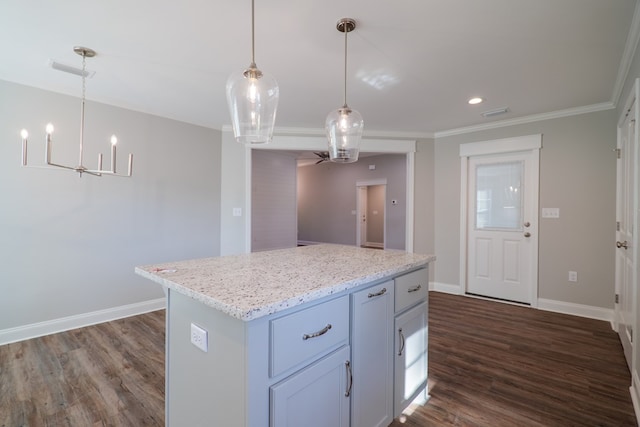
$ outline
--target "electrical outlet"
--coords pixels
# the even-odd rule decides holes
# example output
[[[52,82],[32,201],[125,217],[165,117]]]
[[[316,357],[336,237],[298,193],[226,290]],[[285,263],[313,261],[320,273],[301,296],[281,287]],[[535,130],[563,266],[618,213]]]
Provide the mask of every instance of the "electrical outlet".
[[[578,280],[577,276],[577,272],[575,271],[569,271],[568,276],[568,280],[571,282],[577,282]]]
[[[191,343],[204,352],[208,352],[208,332],[204,329],[195,324],[191,323]]]

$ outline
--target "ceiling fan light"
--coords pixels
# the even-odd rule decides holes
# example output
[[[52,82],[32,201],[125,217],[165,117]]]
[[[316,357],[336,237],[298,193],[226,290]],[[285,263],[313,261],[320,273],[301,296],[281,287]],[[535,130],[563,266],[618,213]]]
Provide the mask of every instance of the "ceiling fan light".
[[[325,126],[328,143],[330,159],[332,162],[345,163],[352,163],[358,160],[359,151],[364,125],[363,119],[359,112],[346,107],[344,107],[329,113],[326,119]]]
[[[235,138],[238,142],[246,144],[258,144],[267,143],[272,140],[279,97],[279,88],[275,78],[268,74],[262,72],[253,66],[241,72],[235,73],[228,78],[226,86],[226,94]]]

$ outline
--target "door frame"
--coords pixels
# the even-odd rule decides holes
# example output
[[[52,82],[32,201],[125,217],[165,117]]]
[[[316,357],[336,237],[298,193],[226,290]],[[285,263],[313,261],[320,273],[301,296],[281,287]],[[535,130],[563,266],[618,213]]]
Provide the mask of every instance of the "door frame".
[[[417,140],[411,139],[374,139],[362,138],[360,152],[365,153],[394,154],[402,154],[406,156],[406,192],[405,235],[405,252],[414,253],[414,199],[415,177],[415,157]],[[251,146],[244,146],[244,171],[245,175],[244,190],[244,202],[246,213],[244,220],[244,253],[251,253],[251,187],[252,183],[251,172],[251,149],[281,150],[326,151],[327,143],[326,136],[305,136],[275,135],[271,143]],[[228,254],[225,250],[225,239],[221,235],[221,254]],[[233,141],[230,132],[228,132],[229,142],[232,146],[240,145]]]
[[[461,144],[459,151],[461,163],[460,220],[460,256],[459,275],[460,279],[459,294],[465,295],[467,286],[467,266],[468,258],[467,254],[468,198],[468,169],[469,157],[484,155],[512,153],[527,151],[532,151],[532,164],[535,174],[531,182],[531,188],[527,191],[531,191],[534,196],[532,210],[535,214],[536,218],[537,231],[533,237],[535,238],[531,255],[531,290],[530,307],[538,307],[538,274],[539,222],[538,218],[539,206],[539,151],[542,147],[542,134],[531,135]]]
[[[385,186],[384,203],[383,207],[384,211],[383,213],[384,217],[383,226],[383,249],[386,249],[387,237],[387,227],[386,204],[387,193],[386,189],[387,183],[387,178],[357,181],[356,184],[357,195],[356,206],[356,231],[357,235],[356,240],[356,246],[366,244],[366,240],[362,242],[360,218],[362,211],[360,192],[362,187],[368,189],[369,186],[383,185]]]
[[[640,284],[640,252],[639,248],[640,240],[640,186],[639,182],[640,176],[640,146],[638,126],[640,122],[640,107],[638,103],[640,99],[640,79],[636,78],[628,96],[624,107],[619,118],[617,126],[617,134],[616,149],[620,149],[621,133],[627,130],[622,128],[629,111],[635,102],[635,116],[631,119],[636,121],[636,131],[630,144],[635,146],[633,162],[634,175],[632,179],[636,183],[634,192],[631,196],[632,210],[633,216],[630,220],[633,231],[633,240],[630,244],[634,251],[632,258],[633,270],[631,279],[631,298],[633,322],[632,327],[632,351],[630,367],[632,378],[632,398],[637,399],[640,392],[640,379],[638,375],[638,368],[640,356],[638,345],[638,327],[639,323],[638,312],[640,305],[640,293],[637,288]],[[617,165],[616,194],[616,221],[620,221],[619,214],[620,193],[619,182],[621,178],[619,165]],[[620,333],[620,304],[615,302],[612,326],[616,332]],[[618,258],[616,253],[616,272],[614,294],[621,293],[620,284]],[[618,230],[614,235],[618,241]]]

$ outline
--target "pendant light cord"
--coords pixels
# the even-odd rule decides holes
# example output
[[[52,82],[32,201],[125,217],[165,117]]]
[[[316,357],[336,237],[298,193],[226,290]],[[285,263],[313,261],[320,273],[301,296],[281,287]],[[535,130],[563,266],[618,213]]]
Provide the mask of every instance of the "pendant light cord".
[[[83,163],[83,139],[84,127],[85,105],[86,83],[86,53],[82,53],[82,92],[81,107],[80,130],[79,158],[79,165],[81,166]]]
[[[345,44],[344,65],[345,63],[344,72],[344,104],[343,108],[348,108],[347,103],[347,36],[348,32],[347,30],[346,23],[344,29],[345,40]]]
[[[252,60],[250,68],[256,68],[255,59],[255,9],[254,5],[255,1],[256,0],[252,0],[251,5],[251,14],[252,18],[251,23],[251,27],[252,41],[251,39],[252,49],[251,58]]]

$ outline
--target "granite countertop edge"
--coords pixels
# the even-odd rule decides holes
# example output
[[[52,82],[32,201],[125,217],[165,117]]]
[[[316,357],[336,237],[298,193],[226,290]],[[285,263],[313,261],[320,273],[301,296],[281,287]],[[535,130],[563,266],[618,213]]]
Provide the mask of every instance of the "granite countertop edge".
[[[235,304],[227,302],[172,280],[171,274],[177,271],[168,267],[150,265],[150,266],[135,267],[135,273],[200,302],[212,308],[243,321],[250,321],[335,294],[352,289],[365,284],[427,266],[430,262],[435,261],[435,256],[429,255],[409,254],[417,258],[417,260],[359,276],[350,280],[340,281],[302,292],[290,292],[273,301],[249,307],[241,307],[241,304]],[[392,255],[404,254],[402,251],[388,251]],[[271,290],[267,288],[262,291],[268,294]],[[194,263],[199,260],[190,260],[186,262]],[[165,265],[178,265],[182,263],[174,263]],[[221,261],[226,257],[220,257]],[[206,262],[208,258],[201,261]]]

